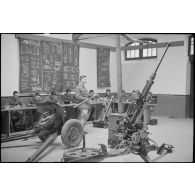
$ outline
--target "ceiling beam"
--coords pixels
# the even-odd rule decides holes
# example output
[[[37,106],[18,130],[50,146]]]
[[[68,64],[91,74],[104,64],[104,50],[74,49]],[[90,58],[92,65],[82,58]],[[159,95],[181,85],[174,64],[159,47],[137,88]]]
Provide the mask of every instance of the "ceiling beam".
[[[20,38],[27,39],[37,40],[42,41],[40,40],[55,42],[60,43],[64,42],[73,43],[75,44],[76,43],[71,40],[69,40],[56,38],[44,36],[32,34],[16,34],[16,38]],[[129,46],[121,47],[121,49],[122,51],[127,50],[145,49],[150,48],[163,48],[167,46],[168,42],[164,42],[164,43],[151,44],[145,45]],[[89,43],[79,42],[76,44],[79,44],[81,48],[95,49],[98,48],[110,48],[111,51],[116,51],[116,48],[114,47],[104,45],[100,45]],[[184,41],[172,41],[174,42],[170,42],[170,47],[173,47],[184,46]]]
[[[16,38],[30,39],[35,40],[42,41],[40,40],[53,42],[60,43],[64,42],[69,43],[73,43],[75,44],[75,42],[71,40],[55,38],[46,36],[31,34],[16,34]],[[116,48],[114,47],[103,45],[94,44],[90,43],[78,42],[76,44],[77,44],[82,48],[94,49],[99,48],[110,48],[110,51],[116,51]]]
[[[132,50],[141,49],[156,48],[162,48],[166,47],[169,42],[162,42],[164,43],[160,43],[152,44],[144,45],[130,46],[122,47],[121,50]],[[174,42],[170,42],[170,47],[173,47],[184,46],[184,41],[172,41]]]
[[[82,34],[77,34],[73,33],[72,36],[72,40],[75,42],[79,41],[79,39]]]
[[[121,36],[123,36],[126,40],[134,42],[133,41],[133,39],[132,39],[125,34],[121,34]]]
[[[89,39],[97,38],[102,37],[109,36],[112,34],[76,34],[76,39],[74,40],[73,38],[73,41],[77,41]],[[87,35],[95,35],[93,36],[89,36],[87,37]],[[85,35],[86,37],[82,37],[82,35]]]

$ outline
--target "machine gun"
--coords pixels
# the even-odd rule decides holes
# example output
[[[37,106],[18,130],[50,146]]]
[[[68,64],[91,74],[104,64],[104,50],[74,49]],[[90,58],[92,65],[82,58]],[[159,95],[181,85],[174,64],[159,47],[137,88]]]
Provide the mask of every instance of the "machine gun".
[[[159,63],[154,72],[147,81],[142,93],[137,94],[139,95],[136,101],[136,106],[132,114],[129,116],[127,112],[122,119],[117,121],[117,127],[114,131],[114,135],[115,139],[108,140],[114,148],[113,152],[108,152],[106,147],[104,144],[100,144],[101,147],[100,150],[90,149],[85,148],[84,144],[82,150],[78,149],[74,149],[67,151],[65,151],[62,160],[64,162],[71,162],[82,161],[90,158],[97,157],[101,157],[101,158],[117,156],[132,153],[138,155],[146,162],[150,162],[152,161],[148,155],[149,151],[157,151],[157,154],[163,156],[167,154],[167,153],[171,153],[174,147],[171,145],[163,144],[159,147],[156,142],[149,138],[148,135],[149,134],[147,125],[143,123],[140,119],[143,113],[144,107],[145,101],[146,103],[146,98],[154,82],[156,75],[158,69],[170,45],[169,42]]]

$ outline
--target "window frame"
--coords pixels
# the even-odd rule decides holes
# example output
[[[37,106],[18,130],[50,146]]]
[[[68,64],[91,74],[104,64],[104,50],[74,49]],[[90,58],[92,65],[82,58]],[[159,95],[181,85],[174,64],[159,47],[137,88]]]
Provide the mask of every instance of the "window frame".
[[[190,43],[192,43],[191,39],[195,37],[192,35],[190,37],[189,35],[188,46],[188,55],[189,57],[193,57],[194,55],[195,54],[191,54],[191,48],[192,44]],[[193,44],[194,44],[194,43],[193,42]]]
[[[127,61],[131,60],[135,60],[150,59],[154,59],[158,57],[158,52],[157,48],[155,48],[156,50],[156,56],[148,56],[144,57],[143,54],[143,49],[139,49],[139,57],[131,58],[127,58],[127,52],[132,50],[133,49],[129,49],[125,50],[125,60]],[[139,40],[144,41],[151,41],[157,43],[157,40],[156,39],[148,38],[143,38]],[[144,45],[143,43],[139,43],[139,45]],[[131,46],[131,44],[128,45]],[[151,49],[153,49],[152,47]]]

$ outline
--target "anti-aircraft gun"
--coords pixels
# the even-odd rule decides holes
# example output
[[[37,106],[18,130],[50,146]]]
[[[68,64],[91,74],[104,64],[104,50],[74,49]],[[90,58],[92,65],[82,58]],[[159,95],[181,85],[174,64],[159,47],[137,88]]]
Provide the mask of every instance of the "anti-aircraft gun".
[[[136,107],[131,114],[127,112],[122,119],[117,121],[117,127],[114,132],[114,136],[117,139],[113,141],[115,142],[114,150],[108,152],[106,146],[103,144],[98,144],[101,146],[100,150],[90,149],[85,148],[85,144],[84,143],[83,148],[79,149],[74,149],[67,151],[65,151],[62,160],[63,162],[67,162],[84,161],[84,163],[86,159],[97,157],[101,157],[103,158],[116,156],[123,155],[131,153],[138,155],[146,162],[152,162],[148,154],[151,151],[157,151],[157,155],[158,154],[163,156],[168,153],[171,153],[174,147],[171,145],[163,144],[159,147],[156,142],[149,138],[148,135],[149,134],[147,125],[141,120],[143,113],[144,109],[144,105],[146,102],[147,97],[152,86],[154,82],[155,77],[159,67],[170,45],[169,42],[164,53],[158,65],[155,70],[147,81],[145,86],[142,92],[138,94],[136,101]]]
[[[157,154],[161,155],[165,152],[172,152],[172,150],[173,146],[165,144],[161,145],[163,146],[158,147],[157,143],[149,138],[148,135],[149,134],[147,125],[143,122],[140,120],[143,113],[144,107],[145,102],[151,88],[154,83],[154,80],[159,67],[168,49],[170,44],[168,44],[162,57],[158,65],[155,70],[150,77],[146,82],[146,84],[143,90],[139,95],[136,101],[136,107],[132,115],[131,116],[127,114],[125,118],[120,121],[118,121],[118,127],[116,131],[115,136],[119,138],[120,142],[118,146],[116,147],[123,148],[128,148],[132,153],[140,155],[145,162],[150,162],[151,160],[147,154],[151,151],[157,151]]]

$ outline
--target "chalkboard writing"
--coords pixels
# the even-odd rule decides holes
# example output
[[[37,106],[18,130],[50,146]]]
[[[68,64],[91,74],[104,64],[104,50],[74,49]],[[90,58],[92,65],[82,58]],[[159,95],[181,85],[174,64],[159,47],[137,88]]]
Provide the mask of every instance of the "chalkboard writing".
[[[40,41],[30,40],[25,39],[21,39],[19,40],[20,62],[20,79],[19,83],[20,87],[20,92],[23,93],[34,92],[43,90],[42,89],[42,84],[41,86],[42,81],[41,74],[41,46]]]
[[[108,48],[97,48],[97,87],[101,88],[102,87],[110,87],[110,49]]]
[[[62,90],[62,73],[63,69],[62,64],[62,52],[61,45],[60,43],[56,43],[44,41],[42,41],[42,56],[43,74],[43,91],[48,92],[53,91],[57,91],[61,92]]]
[[[63,91],[64,91],[69,88],[70,89],[74,89],[77,85],[79,82],[79,45],[77,44],[68,43],[64,43],[62,44],[63,62]]]
[[[19,40],[20,54],[20,92],[22,93],[39,92],[37,91],[49,92],[53,91],[60,92],[64,92],[67,88],[74,89],[79,81],[79,45],[70,43],[58,43],[46,41],[39,41],[33,40],[21,39]]]

